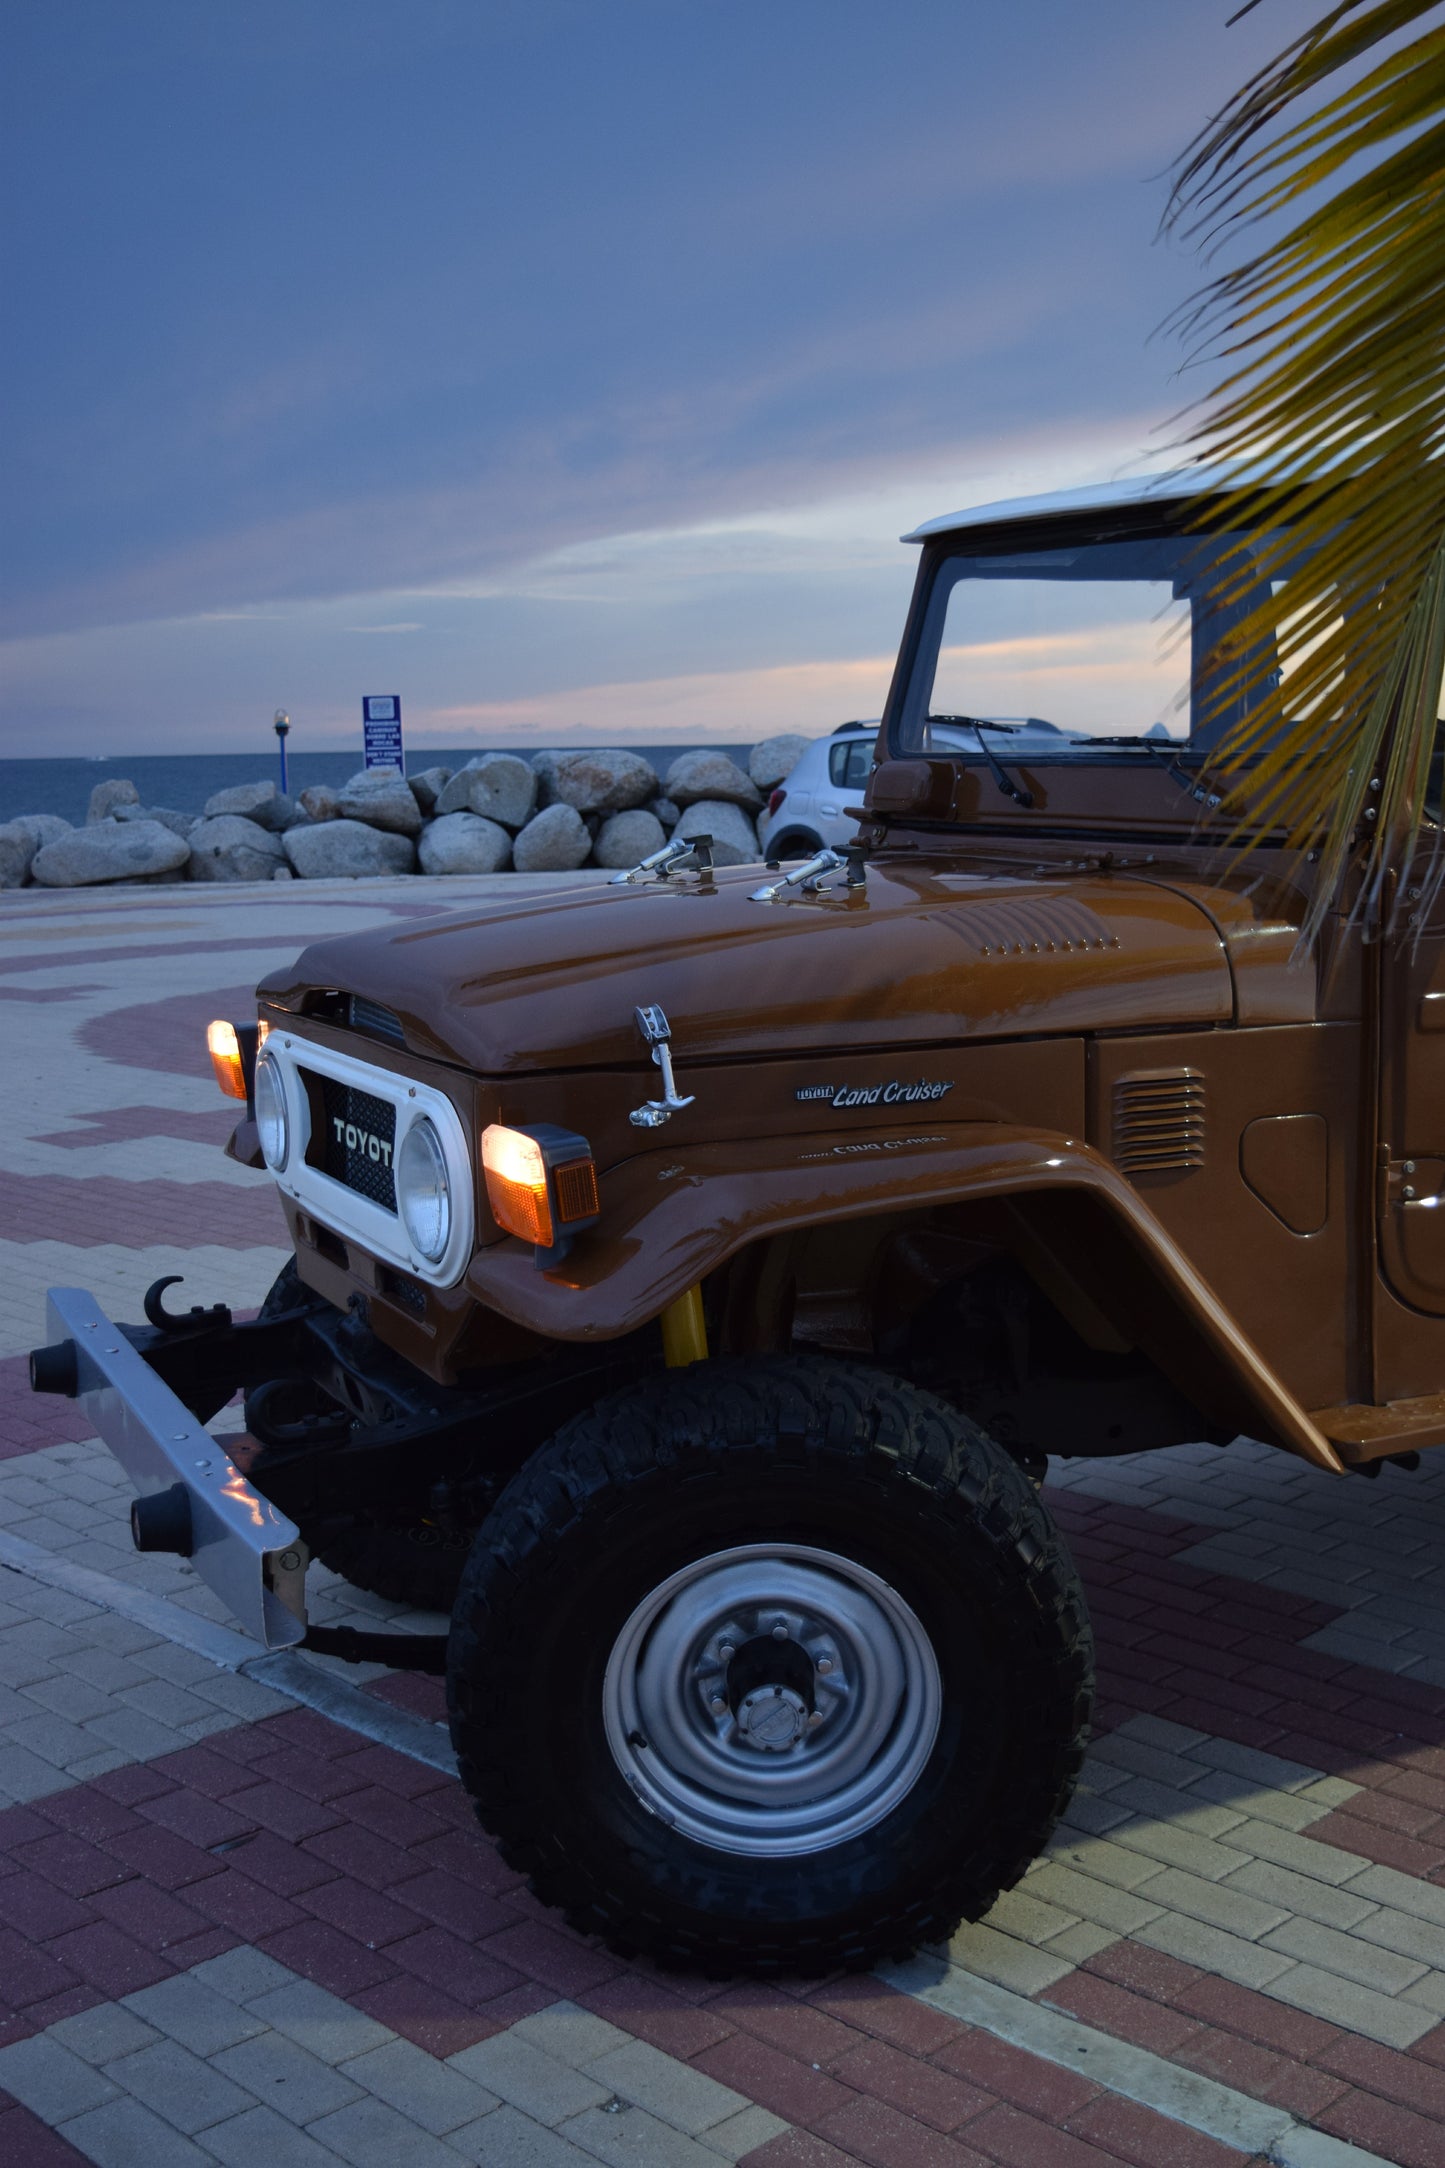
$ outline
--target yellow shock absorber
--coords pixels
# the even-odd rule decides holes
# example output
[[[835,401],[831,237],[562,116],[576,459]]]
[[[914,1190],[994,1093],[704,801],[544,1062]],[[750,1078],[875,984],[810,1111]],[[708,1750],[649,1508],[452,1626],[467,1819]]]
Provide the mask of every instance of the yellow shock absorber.
[[[668,1367],[682,1367],[708,1358],[707,1335],[700,1286],[694,1283],[660,1312],[665,1362]]]

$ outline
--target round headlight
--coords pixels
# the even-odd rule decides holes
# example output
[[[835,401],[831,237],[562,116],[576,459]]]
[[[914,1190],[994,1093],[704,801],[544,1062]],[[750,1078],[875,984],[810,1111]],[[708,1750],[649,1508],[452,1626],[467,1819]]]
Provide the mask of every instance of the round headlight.
[[[436,1263],[446,1251],[451,1231],[451,1206],[445,1157],[438,1133],[428,1118],[420,1117],[407,1131],[397,1157],[395,1174],[398,1205],[411,1242],[426,1260]]]
[[[281,1079],[274,1063],[263,1050],[256,1063],[253,1098],[255,1119],[262,1152],[268,1166],[277,1173],[285,1167],[289,1148],[289,1129],[284,1092]]]

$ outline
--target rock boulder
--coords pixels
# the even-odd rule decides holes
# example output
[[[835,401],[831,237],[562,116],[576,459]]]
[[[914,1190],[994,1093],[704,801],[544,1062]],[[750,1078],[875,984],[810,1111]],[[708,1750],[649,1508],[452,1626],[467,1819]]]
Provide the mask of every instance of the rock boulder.
[[[661,847],[666,839],[661,822],[648,810],[634,809],[611,815],[604,823],[594,843],[593,854],[599,866],[617,869],[630,868]]]
[[[702,800],[685,808],[674,831],[674,840],[690,840],[703,834],[713,838],[713,860],[718,867],[759,862],[761,855],[753,823],[742,809],[728,801]]]
[[[158,822],[180,838],[188,837],[192,828],[197,824],[197,817],[172,808],[160,807],[145,808],[122,805],[115,809],[112,818],[122,821],[150,820]]]
[[[270,780],[229,787],[212,795],[205,804],[202,817],[206,819],[228,816],[247,818],[272,833],[281,833],[294,824],[298,816],[295,803]]]
[[[374,878],[413,872],[415,864],[415,847],[409,837],[343,817],[331,821],[290,829],[283,839],[286,856],[297,875],[304,879],[349,878]]]
[[[104,820],[61,836],[37,850],[30,869],[32,878],[42,886],[69,887],[179,875],[189,860],[189,844],[155,821],[119,822]]]
[[[0,825],[0,889],[16,889],[24,884],[37,849],[33,840],[14,823]]]
[[[538,813],[517,836],[513,848],[514,865],[518,871],[527,872],[569,870],[581,866],[590,854],[591,838],[580,813],[568,804],[558,802]]]
[[[23,815],[0,827],[0,889],[17,888],[24,885],[37,852],[46,844],[72,832],[71,825],[60,817],[51,815]]]
[[[95,785],[90,795],[87,812],[87,825],[93,825],[108,819],[116,808],[123,805],[139,805],[139,794],[135,785],[127,779],[109,778]]]
[[[340,801],[337,792],[328,785],[313,785],[302,791],[297,802],[302,813],[313,822],[329,821],[341,817]]]
[[[640,807],[657,794],[660,779],[649,761],[617,748],[579,751],[544,753],[533,759],[542,785],[541,802],[545,806],[555,803],[569,804],[580,812],[605,814]]]
[[[685,810],[701,802],[724,802],[756,815],[765,801],[757,786],[727,755],[712,750],[682,754],[670,764],[666,780],[666,795]]]
[[[190,855],[189,869],[191,880],[215,882],[249,882],[269,880],[284,860],[282,837],[239,815],[223,815],[198,820],[188,836]]]
[[[360,772],[350,778],[338,794],[339,817],[345,820],[364,823],[379,830],[414,839],[421,832],[423,817],[418,801],[402,777],[392,768]]]
[[[511,862],[513,845],[510,833],[496,822],[463,810],[434,819],[424,830],[418,850],[421,872],[432,875],[484,874],[504,870]]]
[[[779,734],[767,738],[754,747],[749,757],[748,770],[750,778],[761,793],[766,794],[783,782],[812,741],[799,734]]]
[[[59,815],[40,813],[18,815],[9,825],[30,837],[36,849],[74,831],[72,824]]]
[[[444,766],[435,766],[407,778],[408,784],[424,816],[431,817],[436,811],[436,802],[450,780],[453,771]]]
[[[528,762],[508,753],[489,753],[474,758],[454,774],[437,799],[436,810],[439,817],[467,811],[516,831],[526,825],[536,807],[538,777]]]

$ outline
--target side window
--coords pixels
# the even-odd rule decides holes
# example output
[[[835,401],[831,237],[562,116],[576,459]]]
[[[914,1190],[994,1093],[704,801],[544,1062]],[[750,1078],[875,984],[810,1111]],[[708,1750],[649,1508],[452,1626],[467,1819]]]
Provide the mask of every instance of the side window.
[[[873,764],[875,739],[846,741],[829,747],[829,778],[836,789],[863,789]]]

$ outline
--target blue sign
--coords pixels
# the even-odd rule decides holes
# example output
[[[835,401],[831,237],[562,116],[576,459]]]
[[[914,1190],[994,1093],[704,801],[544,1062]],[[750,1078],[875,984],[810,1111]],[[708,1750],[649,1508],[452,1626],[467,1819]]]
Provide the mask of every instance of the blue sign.
[[[363,697],[364,765],[366,769],[389,768],[405,774],[400,697],[395,695]]]

